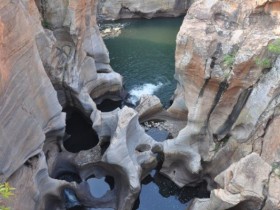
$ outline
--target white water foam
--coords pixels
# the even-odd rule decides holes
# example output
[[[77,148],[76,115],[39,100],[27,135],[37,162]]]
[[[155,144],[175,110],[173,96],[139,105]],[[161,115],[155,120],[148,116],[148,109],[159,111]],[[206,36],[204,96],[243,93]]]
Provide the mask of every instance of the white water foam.
[[[128,102],[129,102],[134,105],[136,105],[137,101],[142,97],[140,96],[147,95],[151,95],[153,94],[160,89],[163,85],[163,83],[159,82],[156,84],[147,83],[141,86],[137,86],[131,90],[129,91],[129,95]]]

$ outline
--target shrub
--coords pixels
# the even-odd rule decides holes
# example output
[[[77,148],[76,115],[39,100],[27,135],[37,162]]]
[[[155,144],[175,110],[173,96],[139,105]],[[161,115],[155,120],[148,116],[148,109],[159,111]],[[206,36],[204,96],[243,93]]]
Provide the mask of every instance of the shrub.
[[[2,205],[1,200],[3,199],[7,199],[14,195],[13,192],[15,189],[16,188],[12,188],[9,184],[10,183],[5,182],[7,183],[0,183],[0,210],[10,210],[10,208]]]
[[[271,68],[272,64],[271,65],[271,60],[267,58],[262,58],[264,59],[257,58],[255,61],[255,62],[258,67],[265,68]]]
[[[268,51],[272,53],[279,54],[280,54],[280,39],[276,39],[275,41],[268,45]]]
[[[44,28],[51,29],[51,25],[50,24],[47,20],[43,19],[41,22],[41,23]]]
[[[235,59],[235,55],[233,54],[228,54],[224,56],[223,60],[223,64],[227,67],[232,67],[232,66],[234,63]]]

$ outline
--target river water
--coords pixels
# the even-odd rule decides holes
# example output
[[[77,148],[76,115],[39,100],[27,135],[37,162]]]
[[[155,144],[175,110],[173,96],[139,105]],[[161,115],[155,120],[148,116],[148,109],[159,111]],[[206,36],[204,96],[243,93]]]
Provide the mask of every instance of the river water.
[[[124,78],[125,89],[132,95],[129,100],[130,102],[135,104],[141,95],[146,94],[152,94],[157,95],[165,106],[169,106],[169,101],[175,89],[176,83],[174,79],[175,59],[176,36],[184,18],[168,18],[166,19],[156,19],[148,20],[142,19],[128,20],[124,20],[112,23],[103,24],[103,27],[123,27],[121,33],[118,37],[105,39],[105,43],[110,53],[111,65],[115,71],[120,73]]]
[[[125,89],[130,93],[129,103],[135,104],[142,94],[153,94],[158,96],[166,107],[169,105],[169,101],[176,87],[176,83],[174,79],[175,62],[175,58],[176,36],[184,18],[169,18],[167,19],[156,19],[148,20],[142,19],[128,20],[124,20],[112,23],[103,23],[101,28],[122,28],[120,36],[105,39],[105,43],[110,53],[111,65],[115,71],[120,73],[124,78]],[[138,200],[136,201],[132,210],[184,210],[188,205],[190,200],[196,197],[209,197],[209,192],[207,192],[205,183],[193,188],[189,187],[180,188],[168,179],[159,173],[159,167],[150,173],[142,182],[142,188]],[[97,179],[93,178],[88,180],[91,192],[95,197],[100,197],[110,189],[108,184],[105,179]],[[166,139],[169,133],[160,136],[158,132],[151,129],[147,133],[152,136],[155,140],[162,141]],[[90,209],[93,210],[112,210],[109,208],[104,209]]]

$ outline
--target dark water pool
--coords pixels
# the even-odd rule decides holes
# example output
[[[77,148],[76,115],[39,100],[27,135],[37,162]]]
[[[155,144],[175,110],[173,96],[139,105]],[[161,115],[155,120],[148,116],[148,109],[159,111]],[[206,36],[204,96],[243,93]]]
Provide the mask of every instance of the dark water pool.
[[[66,122],[66,132],[69,136],[65,137],[64,143],[64,147],[70,152],[76,153],[83,150],[87,150],[92,148],[97,145],[99,141],[98,136],[94,130],[92,128],[92,122],[84,116],[83,115],[82,113],[75,109],[69,108],[67,108],[63,111],[67,113]]]
[[[209,193],[206,189],[206,183],[202,183],[196,187],[186,187],[180,188],[167,178],[160,174],[157,170],[153,170],[149,176],[145,178],[142,182],[142,189],[139,198],[136,202],[133,210],[185,210],[190,202],[193,198],[202,198],[209,197]]]
[[[181,24],[182,24],[183,18],[167,18],[165,19],[159,19],[145,20],[141,19],[131,20],[124,20],[113,23],[107,23],[107,27],[113,27],[115,25],[124,27],[120,35],[114,38],[105,39],[105,43],[109,51],[113,69],[123,75],[125,87],[132,96],[129,100],[134,104],[140,96],[144,94],[154,94],[158,96],[164,105],[169,105],[169,101],[174,91],[176,83],[173,78],[175,67],[175,49],[176,45],[175,40]]]

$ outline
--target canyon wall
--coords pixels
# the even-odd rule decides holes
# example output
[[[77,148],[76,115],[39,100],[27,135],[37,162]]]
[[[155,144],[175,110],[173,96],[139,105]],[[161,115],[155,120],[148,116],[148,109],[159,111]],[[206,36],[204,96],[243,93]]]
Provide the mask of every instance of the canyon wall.
[[[163,143],[163,148],[165,155],[165,161],[161,171],[169,177],[180,186],[193,185],[203,179],[209,181],[209,189],[213,189],[210,199],[196,200],[189,209],[279,209],[280,194],[269,187],[279,182],[278,174],[274,172],[280,160],[279,151],[280,145],[279,132],[275,128],[279,126],[280,105],[279,101],[280,73],[280,41],[279,37],[280,1],[262,1],[200,0],[192,4],[177,37],[176,62],[176,68],[175,77],[178,82],[173,105],[167,110],[174,116],[187,119],[187,125],[176,138]]]
[[[65,209],[62,193],[62,188],[75,188],[75,184],[51,178],[49,174],[52,167],[54,156],[59,152],[61,143],[65,135],[65,113],[61,112],[63,107],[75,107],[88,116],[94,111],[98,114],[95,103],[99,103],[106,98],[120,100],[122,89],[122,77],[113,71],[109,64],[108,52],[99,34],[99,30],[96,24],[96,2],[92,0],[77,1],[73,0],[66,1],[62,0],[48,1],[17,0],[13,1],[5,0],[0,2],[0,148],[0,182],[8,181],[16,190],[13,198],[4,202],[13,209],[52,209],[56,208]],[[57,203],[56,207],[48,207],[49,203]]]
[[[103,20],[113,20],[127,18],[142,18],[165,17],[175,17],[186,14],[186,12],[189,7],[195,0],[145,0],[141,1],[133,0],[100,0],[98,6],[98,19]]]
[[[141,181],[157,164],[157,153],[165,155],[161,171],[179,186],[195,185],[203,180],[207,180],[211,195],[209,199],[195,199],[188,208],[192,210],[200,209],[273,210],[279,209],[280,195],[278,187],[280,183],[279,131],[280,107],[279,89],[280,79],[280,36],[279,21],[280,2],[264,0],[199,0],[192,4],[177,37],[176,62],[175,78],[178,82],[173,104],[166,112],[162,108],[159,101],[152,97],[143,98],[136,110],[126,107],[109,112],[101,113],[95,105],[105,99],[118,100],[122,98],[122,77],[111,69],[107,50],[100,36],[96,20],[96,12],[97,2],[93,0],[13,0],[1,0],[0,5],[0,182],[7,181],[16,189],[14,198],[5,202],[14,209],[65,209],[78,206],[124,210],[131,209],[141,190]],[[174,16],[184,13],[191,2],[177,1],[146,1],[142,4],[135,2],[119,2],[101,1],[99,8],[100,17],[106,19],[141,17]],[[75,107],[90,121],[99,138],[97,146],[88,150],[72,153],[65,149],[63,143],[67,137],[65,130],[65,115],[62,108]],[[176,120],[187,121],[187,125],[174,138],[161,143],[152,139],[139,124],[139,120],[150,119],[154,112],[160,113],[166,121],[173,119],[171,124],[176,127]],[[94,176],[98,178],[110,176],[115,180],[114,187],[99,199],[91,195],[87,179]],[[73,174],[79,178],[76,182],[57,180],[65,175]]]

